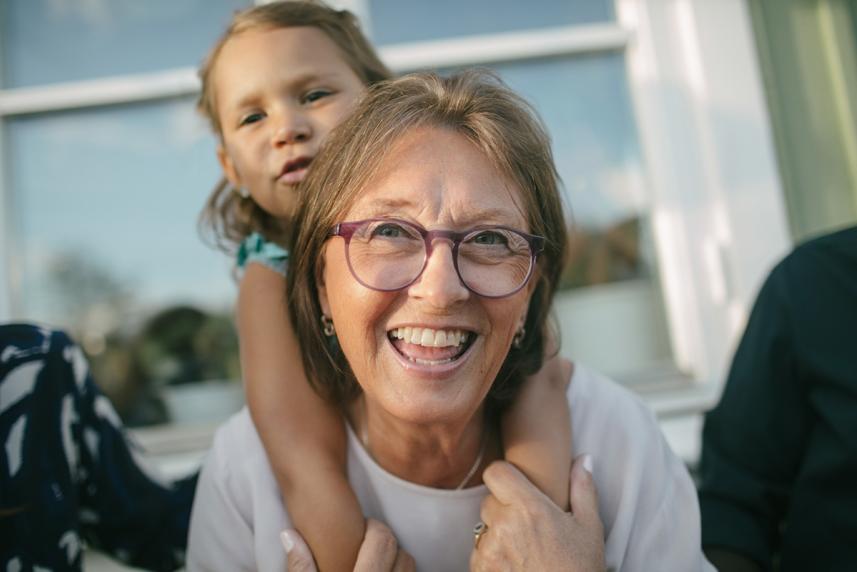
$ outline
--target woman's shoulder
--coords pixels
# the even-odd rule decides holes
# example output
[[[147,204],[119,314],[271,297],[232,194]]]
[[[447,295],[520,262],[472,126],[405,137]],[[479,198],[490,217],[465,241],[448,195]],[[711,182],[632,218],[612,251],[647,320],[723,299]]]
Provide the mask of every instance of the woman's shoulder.
[[[664,569],[698,570],[709,569],[701,554],[698,504],[694,485],[684,464],[670,449],[653,414],[638,395],[598,372],[576,364],[568,392],[572,423],[574,455],[591,454],[593,463],[593,475],[598,492],[600,514],[604,524],[607,542],[605,548],[608,561],[621,569],[623,564],[646,562],[653,554],[659,554],[666,564]]]
[[[270,471],[266,453],[254,425],[248,409],[246,407],[236,413],[216,430],[206,463],[207,478],[234,486],[238,492],[252,480],[258,479],[260,475]]]
[[[639,396],[607,376],[576,362],[567,393],[575,430],[579,423],[584,430],[588,427],[608,425],[621,432],[635,433],[636,429],[645,428],[659,432],[655,417]]]
[[[277,544],[276,536],[286,523],[275,480],[248,411],[245,407],[220,427],[216,433],[199,478],[191,518],[188,542],[188,570],[230,570],[275,569],[261,564],[269,560],[278,564],[277,569],[283,569],[281,549]],[[261,533],[264,529],[272,539],[266,538],[264,551],[259,549],[256,540]]]
[[[664,459],[671,464],[681,462],[672,453],[661,431],[654,414],[638,395],[603,374],[575,363],[575,368],[567,394],[571,416],[575,456],[586,452],[594,456],[594,462],[612,470],[622,469],[628,474],[638,474],[644,466],[649,473],[662,469]]]

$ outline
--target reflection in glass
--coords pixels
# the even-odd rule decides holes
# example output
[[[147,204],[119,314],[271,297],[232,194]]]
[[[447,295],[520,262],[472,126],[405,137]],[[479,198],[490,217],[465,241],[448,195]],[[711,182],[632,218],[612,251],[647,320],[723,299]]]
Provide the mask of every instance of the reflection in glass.
[[[144,423],[163,420],[165,413],[156,388],[192,380],[238,378],[237,355],[230,309],[236,292],[230,276],[231,259],[203,244],[196,229],[197,215],[220,173],[214,154],[214,141],[202,119],[197,117],[191,98],[140,105],[129,105],[16,118],[7,123],[7,148],[12,168],[8,178],[14,212],[17,260],[22,278],[20,316],[68,329],[90,354],[97,378],[131,422]],[[136,411],[122,406],[137,400]]]
[[[563,292],[557,297],[556,310],[560,323],[564,353],[620,378],[669,364],[671,354],[649,223],[650,205],[644,183],[642,157],[621,52],[579,57],[562,57],[523,61],[493,66],[503,79],[535,106],[551,133],[556,163],[563,182],[570,211],[569,236],[570,261],[563,276]]]
[[[580,24],[603,23],[614,19],[613,2],[606,0],[542,0],[536,5],[518,0],[469,0],[465,2],[454,0],[368,0],[371,19],[372,42],[380,45],[423,41],[471,35],[478,35]]]
[[[647,201],[643,185],[641,154],[626,80],[622,53],[585,57],[548,59],[500,65],[495,68],[509,85],[533,103],[549,127],[558,170],[565,186],[572,216],[570,251],[573,262],[564,275],[564,287],[580,287],[651,276],[652,270],[645,243]]]
[[[185,66],[197,66],[211,45],[225,28],[233,11],[252,4],[251,0],[5,0],[0,5],[0,51],[2,55],[3,87],[11,88],[153,71]]]

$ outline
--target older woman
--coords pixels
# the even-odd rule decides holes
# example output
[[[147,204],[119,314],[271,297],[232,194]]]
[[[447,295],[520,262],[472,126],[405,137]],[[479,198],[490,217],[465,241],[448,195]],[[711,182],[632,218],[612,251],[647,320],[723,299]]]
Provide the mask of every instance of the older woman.
[[[306,186],[289,274],[291,314],[301,338],[305,369],[318,391],[340,406],[349,432],[348,475],[366,514],[387,524],[400,544],[423,570],[543,569],[700,570],[708,566],[701,554],[696,494],[688,474],[664,442],[651,415],[630,393],[581,366],[575,366],[568,389],[575,451],[590,454],[598,504],[587,472],[576,467],[571,476],[572,515],[561,512],[509,464],[496,463],[503,452],[497,412],[513,401],[522,378],[539,367],[550,338],[546,322],[564,254],[565,227],[548,139],[537,118],[525,103],[491,77],[470,73],[442,79],[432,75],[407,76],[374,89],[349,121],[343,124],[316,160]],[[282,570],[286,561],[278,537],[290,523],[259,439],[245,410],[220,429],[201,477],[191,522],[189,568],[213,570]]]

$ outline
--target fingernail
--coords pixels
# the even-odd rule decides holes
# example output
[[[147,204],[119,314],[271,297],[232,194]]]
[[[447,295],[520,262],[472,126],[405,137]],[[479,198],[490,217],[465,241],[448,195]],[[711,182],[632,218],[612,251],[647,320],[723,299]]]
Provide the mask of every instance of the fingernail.
[[[294,542],[291,536],[287,530],[281,532],[280,538],[284,548],[287,554],[292,550],[294,546]]]
[[[584,454],[582,461],[583,468],[591,475],[593,470],[593,463],[592,458],[590,454]]]

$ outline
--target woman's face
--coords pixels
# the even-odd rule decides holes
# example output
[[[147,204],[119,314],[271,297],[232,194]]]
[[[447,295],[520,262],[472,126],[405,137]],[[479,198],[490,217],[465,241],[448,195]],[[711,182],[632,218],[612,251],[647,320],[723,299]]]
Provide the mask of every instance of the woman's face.
[[[380,292],[361,285],[349,271],[344,238],[335,237],[326,242],[319,298],[324,312],[333,319],[339,343],[368,399],[398,419],[416,423],[454,423],[468,420],[482,403],[509,350],[513,336],[525,317],[533,280],[523,289],[507,298],[487,299],[471,293],[461,282],[453,265],[450,242],[438,240],[420,278],[407,288],[396,292]],[[461,135],[439,128],[419,128],[401,137],[341,222],[391,217],[418,224],[427,229],[466,230],[478,225],[501,225],[529,232],[518,188],[497,170],[479,150]],[[459,346],[430,347],[442,337],[454,340],[456,332],[465,332],[468,340]],[[405,332],[411,341],[399,339]],[[438,337],[439,330],[450,335]]]

